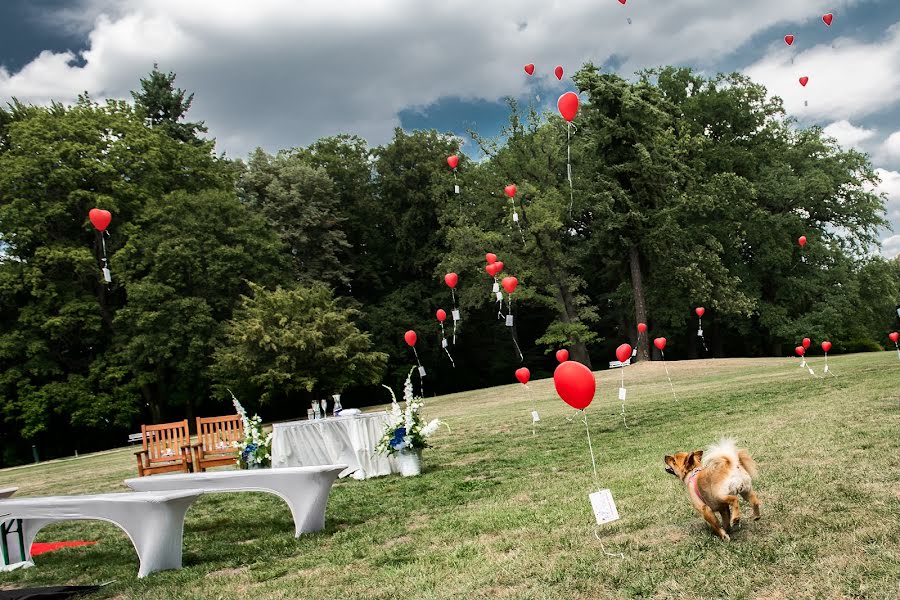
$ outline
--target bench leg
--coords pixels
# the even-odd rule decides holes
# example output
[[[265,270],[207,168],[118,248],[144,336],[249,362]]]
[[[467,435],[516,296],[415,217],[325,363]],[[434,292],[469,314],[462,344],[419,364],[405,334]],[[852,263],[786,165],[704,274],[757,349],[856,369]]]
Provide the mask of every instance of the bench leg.
[[[140,565],[138,576],[140,578],[157,571],[172,569],[180,569],[182,565],[182,551],[184,520],[187,510],[197,497],[191,497],[159,504],[153,503],[142,506],[140,510],[119,516],[115,522],[127,533],[133,544],[139,557]]]
[[[295,537],[299,537],[303,533],[321,531],[325,525],[325,514],[329,496],[334,482],[337,478],[338,473],[310,473],[308,477],[300,478],[291,487],[285,486],[271,488],[286,501],[292,514],[295,525]]]

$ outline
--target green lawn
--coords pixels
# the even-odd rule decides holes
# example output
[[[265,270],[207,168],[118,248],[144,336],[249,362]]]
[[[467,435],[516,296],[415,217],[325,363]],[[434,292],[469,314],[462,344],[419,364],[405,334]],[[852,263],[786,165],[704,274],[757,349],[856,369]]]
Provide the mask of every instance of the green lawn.
[[[97,546],[67,549],[37,557],[35,568],[0,575],[0,587],[116,581],[95,598],[338,598],[342,600],[404,598],[899,598],[900,586],[900,364],[894,352],[832,357],[829,362],[837,377],[814,379],[791,359],[715,360],[669,363],[679,402],[673,401],[661,362],[626,368],[628,426],[623,428],[617,393],[619,371],[598,373],[598,394],[588,411],[601,486],[612,489],[622,520],[596,529],[586,494],[595,490],[583,423],[565,420],[573,412],[556,397],[551,379],[530,383],[542,419],[533,437],[527,391],[519,384],[430,399],[425,414],[450,423],[434,438],[435,448],[426,452],[423,476],[338,481],[333,488],[324,531],[295,540],[289,510],[277,497],[261,494],[223,494],[201,497],[186,516],[183,569],[136,579],[137,558],[125,535],[114,526],[99,522],[59,524],[43,529],[37,541],[98,540]],[[690,507],[682,484],[662,471],[665,453],[704,447],[725,434],[732,435],[755,456],[761,473],[755,485],[763,504],[761,521],[746,521],[728,544],[719,541]],[[122,480],[136,474],[130,448],[100,454],[0,471],[0,487],[17,484],[24,495],[125,491]],[[821,374],[822,358],[811,358],[814,369]],[[606,556],[603,550],[624,553],[624,559]]]

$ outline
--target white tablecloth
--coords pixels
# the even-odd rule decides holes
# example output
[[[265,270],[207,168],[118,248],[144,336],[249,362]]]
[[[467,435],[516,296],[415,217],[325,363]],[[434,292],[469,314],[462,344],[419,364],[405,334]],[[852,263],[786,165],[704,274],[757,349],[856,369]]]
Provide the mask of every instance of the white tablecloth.
[[[342,464],[348,465],[347,469],[341,473],[340,477],[351,475],[355,479],[363,479],[399,473],[399,467],[396,460],[376,452],[375,448],[388,422],[388,415],[385,411],[346,417],[336,417],[318,420],[307,420],[273,424],[272,464],[273,468]]]

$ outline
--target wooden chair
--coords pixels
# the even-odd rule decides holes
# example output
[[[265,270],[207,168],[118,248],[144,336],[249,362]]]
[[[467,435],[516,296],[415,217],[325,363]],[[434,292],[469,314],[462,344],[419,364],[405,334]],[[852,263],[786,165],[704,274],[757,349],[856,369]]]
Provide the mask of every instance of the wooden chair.
[[[134,453],[137,459],[139,477],[160,473],[176,471],[185,472],[190,472],[192,464],[190,435],[188,429],[188,420],[177,422],[154,425],[142,425],[142,449]]]
[[[203,472],[208,468],[222,466],[235,465],[239,452],[233,445],[233,442],[238,442],[244,439],[243,421],[239,415],[218,416],[220,417],[197,417],[197,441],[193,445],[195,457],[195,472]]]

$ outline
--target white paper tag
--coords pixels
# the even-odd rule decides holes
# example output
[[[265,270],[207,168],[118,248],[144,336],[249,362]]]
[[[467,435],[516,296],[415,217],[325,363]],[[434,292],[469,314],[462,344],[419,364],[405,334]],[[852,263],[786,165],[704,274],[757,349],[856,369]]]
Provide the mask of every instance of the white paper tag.
[[[697,337],[702,337],[703,335],[703,331],[702,329],[698,329],[697,335],[699,336]]]
[[[540,95],[536,95],[535,97],[538,103],[539,101],[540,103],[541,97],[540,99]]]
[[[624,401],[626,398],[626,388],[620,387],[618,392],[618,396],[619,400]]]
[[[447,348],[449,344],[446,338],[442,339],[442,348]]]
[[[497,293],[496,291],[496,297],[497,301],[502,301],[503,298],[502,294],[503,293],[498,291]]]
[[[610,489],[603,489],[599,491],[591,494],[590,493],[589,497],[596,520],[598,525],[618,520],[619,516]]]
[[[423,366],[419,366],[418,368],[420,376],[420,377],[424,377],[426,376],[426,372],[424,367]]]
[[[811,375],[815,375],[814,370],[810,367],[808,367],[808,370]]]
[[[509,314],[507,315],[506,316],[506,326],[511,327],[513,326],[513,315]]]
[[[570,183],[572,182],[572,173],[571,164],[567,164],[567,178]]]
[[[537,411],[532,411],[532,416],[533,422],[537,422],[540,421],[540,417]]]
[[[825,365],[824,370],[825,374],[826,373],[830,370],[829,369],[828,365]]]
[[[806,363],[804,358],[801,362],[800,367],[802,368],[806,367]]]
[[[492,292],[496,294],[497,293],[499,292],[499,283],[495,281],[493,284],[492,288]]]
[[[460,190],[459,185],[456,185],[454,186],[455,194],[460,194]]]
[[[105,282],[107,283],[111,283],[111,274],[109,269],[105,267],[102,270]]]
[[[458,309],[452,311],[452,316],[454,321],[461,321],[461,317],[460,312]]]
[[[517,212],[514,212],[513,215],[513,222],[518,222],[519,218]]]
[[[633,348],[631,356],[634,357],[636,356],[637,350],[636,348]]]

